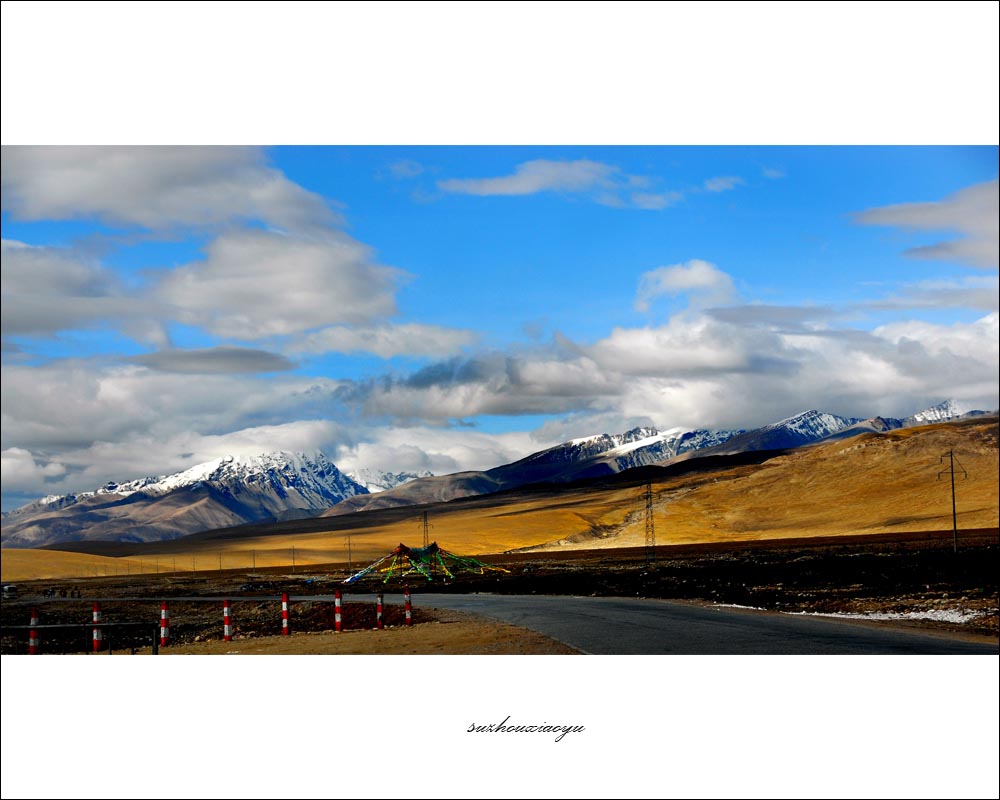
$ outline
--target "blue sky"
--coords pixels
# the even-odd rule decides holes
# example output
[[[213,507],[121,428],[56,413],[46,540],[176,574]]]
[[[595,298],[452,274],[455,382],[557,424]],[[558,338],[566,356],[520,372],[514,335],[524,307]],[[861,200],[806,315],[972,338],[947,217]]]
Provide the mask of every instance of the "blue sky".
[[[3,148],[3,405],[4,509],[47,493],[87,489],[106,480],[167,472],[234,450],[322,449],[344,468],[450,471],[491,466],[571,437],[647,423],[663,428],[758,425],[812,407],[849,415],[906,414],[950,396],[975,406],[997,406],[997,147],[333,147],[252,148]]]

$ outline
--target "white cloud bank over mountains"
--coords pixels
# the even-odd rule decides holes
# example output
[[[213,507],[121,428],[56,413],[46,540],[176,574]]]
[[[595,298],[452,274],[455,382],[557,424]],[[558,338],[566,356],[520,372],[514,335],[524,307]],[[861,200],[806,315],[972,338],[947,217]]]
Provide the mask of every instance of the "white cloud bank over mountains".
[[[847,415],[905,415],[949,397],[983,408],[996,408],[999,358],[995,276],[920,283],[871,304],[899,310],[951,304],[981,311],[976,321],[947,324],[902,319],[868,330],[851,327],[844,311],[826,306],[740,305],[733,278],[723,267],[699,259],[653,268],[639,278],[634,303],[644,313],[668,297],[687,305],[659,324],[616,327],[594,341],[574,341],[557,333],[549,344],[481,348],[478,332],[395,318],[405,271],[378,263],[371,248],[338,228],[339,215],[324,199],[290,181],[253,148],[3,148],[3,208],[21,219],[97,218],[162,234],[196,227],[207,240],[202,259],[160,270],[130,285],[98,261],[74,249],[3,243],[3,336],[48,337],[68,331],[108,328],[158,349],[142,356],[32,361],[5,343],[2,406],[3,491],[26,497],[93,487],[108,480],[169,473],[221,455],[322,448],[340,467],[443,472],[492,467],[569,438],[649,424],[659,427],[751,427],[815,407]],[[866,210],[856,217],[861,224],[956,232],[956,238],[910,252],[921,258],[944,258],[995,271],[997,260],[997,183],[970,187],[943,200]],[[560,192],[614,205],[670,204],[650,181],[598,162],[534,162],[501,177],[442,181],[443,191],[479,195]],[[296,370],[298,358],[330,352],[433,358],[419,369],[348,380],[304,375]],[[479,416],[554,415],[531,430],[488,434],[468,426]],[[215,346],[184,349],[172,344],[166,329],[177,321],[226,340]],[[737,188],[741,181],[729,176],[705,182],[710,193]]]

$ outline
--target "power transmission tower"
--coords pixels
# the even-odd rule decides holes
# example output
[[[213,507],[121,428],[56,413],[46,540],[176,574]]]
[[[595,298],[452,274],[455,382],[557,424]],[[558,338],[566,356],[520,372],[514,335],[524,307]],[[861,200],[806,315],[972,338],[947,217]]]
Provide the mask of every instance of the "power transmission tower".
[[[423,547],[428,547],[430,542],[429,539],[429,529],[428,514],[425,510],[422,515],[422,523],[423,543]]]
[[[963,480],[968,478],[967,472],[955,458],[953,450],[949,450],[948,454],[940,457],[939,463],[943,463],[946,457],[949,462],[949,468],[938,472],[938,480],[940,480],[942,475],[946,474],[950,475],[953,519],[953,551],[957,553],[957,513],[955,487],[956,464],[963,476]]]
[[[651,483],[647,483],[644,494],[645,504],[645,559],[647,568],[655,565],[656,558],[655,549],[655,531],[653,513],[653,497]]]

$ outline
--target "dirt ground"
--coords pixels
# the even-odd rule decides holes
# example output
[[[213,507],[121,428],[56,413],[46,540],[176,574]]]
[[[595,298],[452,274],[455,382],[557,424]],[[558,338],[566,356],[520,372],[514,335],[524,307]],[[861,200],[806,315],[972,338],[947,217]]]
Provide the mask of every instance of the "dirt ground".
[[[350,630],[337,633],[328,630],[279,636],[237,638],[230,642],[210,641],[168,647],[160,651],[160,655],[220,655],[224,654],[257,655],[277,654],[316,655],[448,655],[452,654],[501,655],[577,654],[576,650],[533,631],[457,612],[434,609],[435,620],[411,627],[394,626],[380,630]],[[146,648],[136,654],[148,654],[150,649]]]

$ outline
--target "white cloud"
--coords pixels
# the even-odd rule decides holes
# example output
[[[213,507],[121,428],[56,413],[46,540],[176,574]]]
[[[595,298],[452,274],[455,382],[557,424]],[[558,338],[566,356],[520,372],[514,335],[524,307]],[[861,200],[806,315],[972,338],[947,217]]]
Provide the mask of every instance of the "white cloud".
[[[97,442],[113,443],[143,434],[166,441],[185,431],[231,431],[249,427],[280,424],[289,420],[314,419],[332,416],[339,382],[327,379],[281,374],[264,378],[235,374],[209,374],[197,376],[157,371],[139,366],[104,366],[91,362],[63,361],[34,366],[4,363],[2,370],[3,390],[0,400],[2,447],[20,447],[41,453],[88,447]]]
[[[709,262],[696,259],[684,263],[660,267],[644,273],[640,278],[635,304],[636,311],[645,312],[649,310],[651,301],[658,297],[684,295],[697,300],[700,305],[723,305],[733,301],[736,296],[736,291],[731,277]]]
[[[765,374],[787,370],[790,362],[782,359],[783,341],[771,332],[721,324],[706,315],[677,315],[663,326],[642,328],[615,328],[609,336],[587,349],[588,354],[603,371],[613,371],[630,376],[661,376],[673,379],[714,374],[728,374],[750,372]]]
[[[281,228],[298,229],[329,224],[337,218],[321,197],[288,180],[281,172],[268,166],[262,150],[256,147],[136,146],[96,147],[6,146],[2,148],[2,200],[4,209],[20,220],[99,218],[113,224],[159,229],[176,225],[201,226],[242,219],[262,221]]]
[[[917,344],[932,357],[943,357],[954,356],[967,358],[977,362],[993,362],[994,368],[980,377],[990,379],[996,385],[997,365],[1000,360],[1000,314],[994,312],[971,323],[957,323],[950,325],[941,325],[920,321],[906,321],[887,324],[876,329],[873,334],[900,347],[912,342]]]
[[[218,336],[252,341],[275,336],[288,336],[331,325],[373,326],[396,313],[395,294],[405,272],[377,264],[370,248],[330,225],[338,220],[321,198],[289,181],[282,173],[267,166],[260,148],[196,147],[60,147],[52,148],[4,147],[4,208],[16,217],[31,219],[98,217],[113,223],[164,229],[190,225],[214,227],[222,232],[207,245],[205,259],[160,272],[150,287],[125,287],[111,271],[69,252],[5,241],[3,249],[4,334],[36,335],[93,326],[117,327],[134,338],[164,347],[168,344],[164,325],[171,320],[198,327]],[[427,329],[421,338],[434,355],[441,353],[446,335]],[[269,228],[231,226],[233,222],[264,222]],[[168,356],[153,356],[151,363],[162,368]],[[170,361],[176,365],[178,354],[172,350]]]
[[[513,174],[496,177],[442,180],[437,183],[439,189],[446,192],[484,196],[504,196],[527,195],[548,192],[583,196],[600,204],[615,207],[630,207],[647,210],[661,210],[681,200],[684,195],[675,191],[658,192],[649,190],[654,181],[646,176],[625,174],[617,166],[585,159],[562,161],[538,159],[518,164]]]
[[[377,428],[367,433],[364,441],[339,447],[332,456],[341,470],[350,471],[363,468],[418,472],[426,469],[438,475],[459,471],[484,470],[519,459],[544,446],[528,432],[492,434],[464,428],[454,429],[435,427],[414,426],[410,427]]]
[[[899,291],[880,300],[869,302],[867,306],[880,309],[963,308],[985,311],[996,311],[1000,305],[1000,280],[997,276],[981,277],[970,276],[960,280],[938,281],[924,281],[905,286]]]
[[[371,353],[383,358],[398,356],[422,356],[442,358],[456,354],[476,341],[477,336],[473,331],[413,323],[367,327],[353,327],[337,326],[325,328],[307,335],[291,347],[293,352],[314,353],[334,352],[347,353]]]
[[[620,171],[617,167],[584,159],[573,161],[556,161],[540,159],[519,164],[512,175],[498,177],[471,179],[450,179],[437,182],[442,191],[483,196],[498,195],[526,195],[549,191],[573,193],[587,191],[601,187],[609,188],[614,185],[614,179]]]
[[[769,167],[765,167],[761,170],[763,177],[764,177],[770,180],[777,180],[786,177],[785,172],[780,169]]]
[[[209,375],[195,378],[136,367],[100,368],[88,363],[3,368],[3,448],[24,451],[9,454],[12,486],[44,492],[91,488],[105,481],[180,469],[227,452],[259,452],[270,449],[324,449],[344,468],[429,469],[436,473],[493,467],[572,436],[619,430],[641,423],[665,428],[754,426],[813,407],[845,414],[904,415],[949,396],[983,409],[997,407],[999,315],[994,312],[973,323],[946,326],[914,321],[895,323],[870,332],[822,327],[806,318],[796,318],[794,326],[761,327],[758,313],[726,319],[686,311],[658,328],[618,329],[592,345],[565,344],[511,355],[501,353],[434,364],[403,378],[382,377],[357,384],[281,375],[262,380],[242,375]],[[537,413],[568,415],[533,433],[491,434],[448,422],[484,414],[518,415]],[[352,413],[368,415],[362,426]]]
[[[663,326],[635,329],[620,328],[593,344],[443,362],[402,379],[380,379],[352,385],[341,398],[374,416],[410,426],[422,420],[439,424],[482,414],[568,414],[578,426],[584,420],[650,421],[661,428],[677,426],[731,427],[759,425],[815,406],[838,413],[904,415],[952,395],[988,409],[996,407],[998,372],[996,314],[966,326],[941,326],[919,323],[870,331],[827,328],[828,315],[798,316],[785,325],[788,314],[779,310],[779,325],[764,324],[759,313],[725,319],[692,312],[677,315]]]
[[[11,491],[41,491],[47,481],[53,478],[57,478],[65,473],[65,466],[55,461],[39,464],[30,452],[21,448],[13,447],[3,450],[0,454],[0,479],[4,492]]]
[[[631,205],[637,208],[651,210],[659,210],[680,202],[683,198],[683,193],[675,191],[660,193],[636,192],[629,195],[629,201]]]
[[[206,259],[169,271],[154,292],[164,303],[173,307],[178,320],[204,328],[220,336],[249,340],[297,333],[323,326],[341,323],[363,324],[395,314],[395,288],[406,273],[374,263],[370,249],[353,238],[331,231],[313,236],[288,235],[275,232],[244,229],[222,234],[208,246]]]
[[[3,311],[0,319],[3,335],[50,335],[60,331],[111,325],[122,325],[138,338],[160,344],[166,339],[163,329],[154,319],[156,312],[153,303],[139,299],[129,293],[114,274],[97,263],[62,248],[33,246],[11,240],[3,240],[0,246],[0,268]]]
[[[425,170],[424,165],[412,160],[404,159],[389,164],[387,168],[390,175],[396,179],[402,180],[414,178],[422,174]]]
[[[911,257],[957,261],[979,267],[996,268],[1000,263],[1000,205],[997,179],[965,188],[940,201],[900,204],[871,209],[855,214],[855,220],[861,224],[897,227],[923,231],[953,231],[963,235],[959,238],[913,248],[905,252]]]
[[[703,187],[706,191],[716,193],[728,191],[732,190],[741,185],[745,185],[745,181],[739,176],[719,176],[707,179],[703,182]]]
[[[160,371],[193,374],[258,373],[280,372],[294,369],[296,365],[281,355],[267,351],[240,347],[218,346],[220,347],[197,349],[167,349],[133,357],[128,361]]]

